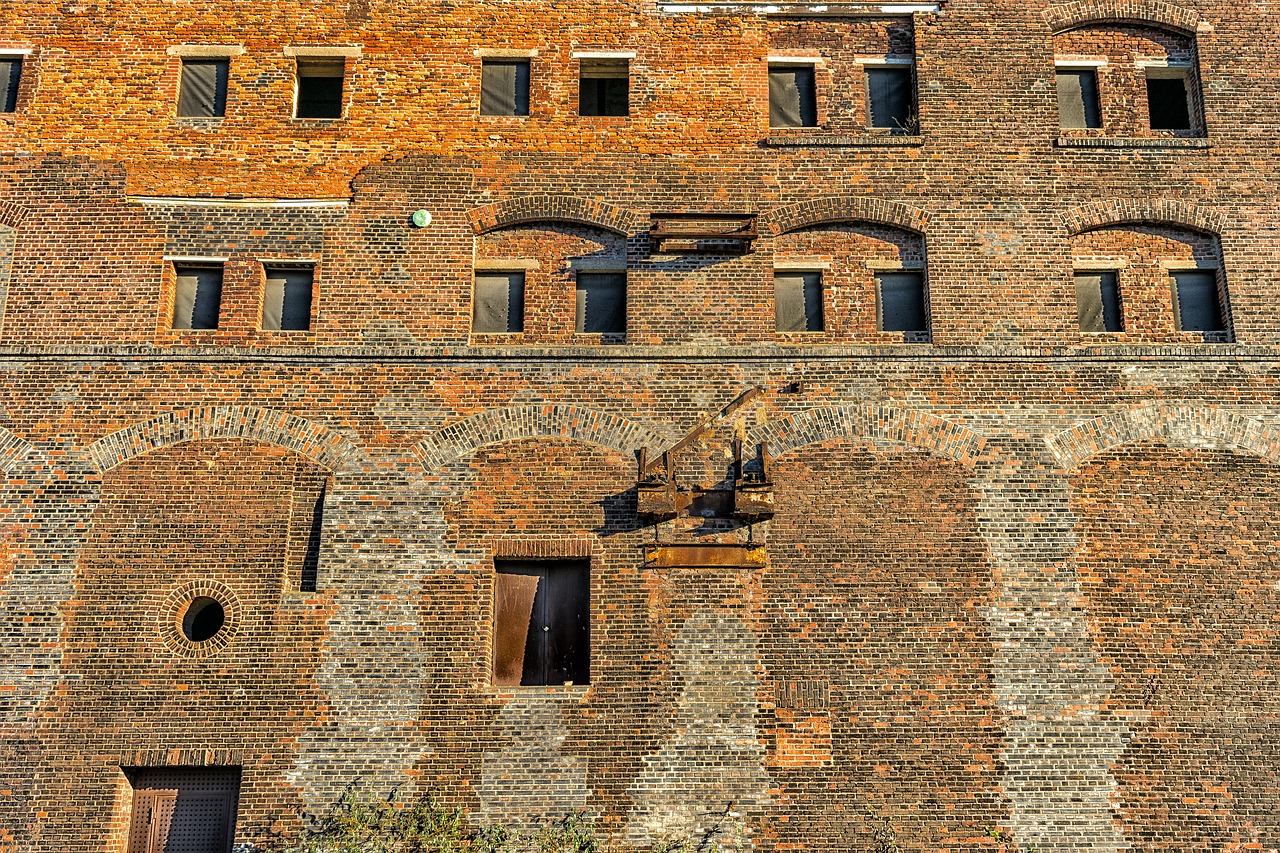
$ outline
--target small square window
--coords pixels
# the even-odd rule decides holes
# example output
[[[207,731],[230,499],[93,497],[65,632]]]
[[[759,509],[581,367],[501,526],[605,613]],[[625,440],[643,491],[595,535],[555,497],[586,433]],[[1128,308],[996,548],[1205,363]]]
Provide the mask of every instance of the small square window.
[[[221,265],[185,265],[175,265],[175,292],[172,328],[182,330],[216,329],[218,325],[223,278],[223,269]]]
[[[290,267],[270,266],[265,268],[265,280],[261,329],[275,331],[305,331],[311,328],[314,269],[306,266]]]
[[[1171,68],[1146,68],[1146,85],[1151,130],[1188,130],[1192,128],[1188,81],[1188,69],[1175,67]]]
[[[523,331],[525,273],[521,272],[491,272],[479,273],[475,276],[472,332],[477,333],[518,333]]]
[[[182,62],[180,93],[178,107],[178,117],[221,117],[225,115],[229,66],[229,59],[187,59]]]
[[[231,853],[237,815],[241,776],[240,767],[150,767],[128,769],[125,773],[133,787],[127,853],[165,853],[169,851],[200,851],[204,853]]]
[[[817,111],[815,70],[813,66],[799,65],[769,65],[770,127],[817,127]]]
[[[493,682],[496,686],[586,684],[590,682],[590,569],[588,560],[547,560],[526,562],[495,561]]]
[[[526,60],[483,60],[482,67],[480,114],[492,116],[528,116],[529,110],[530,62]]]
[[[1098,128],[1102,127],[1097,71],[1091,68],[1058,68],[1056,72],[1057,91],[1061,128]]]
[[[297,84],[295,118],[337,119],[342,117],[343,85],[345,70],[345,61],[341,59],[297,59]]]
[[[21,56],[0,56],[0,112],[11,113],[16,111],[17,101],[23,61]]]
[[[1227,332],[1216,270],[1184,270],[1170,272],[1175,324],[1178,331],[1193,332],[1203,332],[1207,335],[1219,336]]]
[[[580,62],[579,114],[585,116],[627,116],[629,112],[629,60],[622,58],[589,59],[584,57]]]
[[[774,276],[776,331],[781,332],[820,332],[824,330],[822,279],[820,272],[778,273]]]
[[[1123,326],[1118,287],[1118,274],[1114,271],[1076,272],[1074,278],[1075,283],[1079,326],[1083,333],[1123,332]]]
[[[877,297],[877,323],[880,331],[901,331],[911,336],[912,340],[919,340],[919,335],[928,331],[928,323],[924,285],[924,275],[920,272],[905,271],[901,272],[884,272],[875,274]]]
[[[867,85],[868,111],[868,123],[870,127],[889,129],[899,133],[914,133],[918,130],[912,70],[907,64],[883,67],[869,67],[865,70]]]
[[[576,276],[576,296],[575,331],[582,333],[626,333],[626,275],[620,272],[578,272]]]

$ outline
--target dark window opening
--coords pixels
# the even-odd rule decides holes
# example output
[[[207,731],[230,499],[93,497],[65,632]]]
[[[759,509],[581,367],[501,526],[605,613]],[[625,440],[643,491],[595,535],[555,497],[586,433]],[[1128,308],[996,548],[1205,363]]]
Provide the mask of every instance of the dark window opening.
[[[595,333],[626,333],[626,273],[597,273],[579,272],[576,276],[576,297],[575,328],[576,332]]]
[[[820,272],[783,273],[775,273],[775,303],[776,331],[781,332],[819,332],[824,330],[822,278]]]
[[[1117,273],[1113,271],[1103,272],[1079,272],[1075,274],[1075,281],[1079,326],[1081,331],[1094,333],[1123,331],[1123,325],[1120,304]]]
[[[901,331],[907,333],[925,333],[929,330],[924,287],[924,277],[921,272],[885,272],[876,274],[877,306],[877,320],[879,331]]]
[[[341,59],[299,59],[297,65],[297,93],[295,117],[304,118],[336,119],[342,117],[343,84],[345,69],[345,61]]]
[[[1101,109],[1097,72],[1093,69],[1082,69],[1060,68],[1056,74],[1060,124],[1061,128],[1102,128]]]
[[[239,767],[152,767],[125,770],[133,789],[127,853],[230,853],[233,841],[242,771]]]
[[[590,570],[588,560],[556,560],[552,561],[495,561],[494,658],[494,684],[498,686],[588,684],[590,676]]]
[[[523,331],[525,274],[521,272],[487,272],[475,276],[472,332],[478,333],[518,333]]]
[[[769,70],[770,122],[771,127],[817,127],[817,108],[815,71],[812,66],[794,65],[770,65]]]
[[[183,330],[216,329],[218,325],[223,278],[222,266],[175,266],[175,295],[172,328]]]
[[[875,128],[886,128],[902,133],[915,133],[918,129],[918,118],[916,112],[912,70],[910,66],[866,68],[869,126]]]
[[[267,267],[265,271],[265,281],[262,320],[262,329],[276,331],[305,331],[310,329],[313,293],[313,269],[309,267]]]
[[[579,114],[585,116],[627,116],[629,112],[629,61],[625,59],[584,59],[580,60]]]
[[[182,66],[178,113],[179,117],[221,117],[225,115],[229,69],[229,59],[192,59],[183,61]]]
[[[322,484],[318,495],[313,503],[307,546],[304,554],[299,583],[299,590],[303,592],[316,592],[318,587],[318,575],[320,551],[322,540],[324,509],[327,487]]]
[[[1170,272],[1176,327],[1178,331],[1203,332],[1209,334],[1222,335],[1227,331],[1225,323],[1217,272],[1213,270],[1188,270]]]
[[[22,57],[0,57],[0,112],[11,113],[16,110],[22,65]]]
[[[480,115],[495,116],[528,116],[529,110],[530,62],[526,60],[483,60],[482,65]]]
[[[1184,73],[1158,74],[1152,69],[1148,69],[1146,83],[1151,129],[1184,130],[1191,129],[1191,115],[1188,96],[1187,77]]]
[[[185,637],[192,642],[202,642],[212,639],[225,625],[225,611],[222,604],[215,599],[203,596],[196,598],[189,604],[182,621],[182,630]]]

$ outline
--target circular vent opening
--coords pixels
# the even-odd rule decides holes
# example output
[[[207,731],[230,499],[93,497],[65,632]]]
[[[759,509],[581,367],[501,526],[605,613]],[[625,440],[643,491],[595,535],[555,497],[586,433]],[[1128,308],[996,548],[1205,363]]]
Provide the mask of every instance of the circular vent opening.
[[[225,625],[225,612],[222,604],[211,597],[198,597],[193,600],[188,607],[182,621],[182,630],[185,637],[192,642],[204,642],[214,637]]]

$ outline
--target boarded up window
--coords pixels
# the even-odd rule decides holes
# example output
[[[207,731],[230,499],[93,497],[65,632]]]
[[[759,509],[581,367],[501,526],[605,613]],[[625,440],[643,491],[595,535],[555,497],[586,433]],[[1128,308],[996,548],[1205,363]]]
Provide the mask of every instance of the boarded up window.
[[[903,132],[914,132],[917,126],[912,71],[910,67],[866,68],[869,126],[876,128],[887,128]]]
[[[313,269],[309,267],[267,267],[263,303],[262,330],[303,331],[310,329],[313,292]]]
[[[0,57],[0,112],[14,112],[16,108],[22,65],[22,57]]]
[[[494,684],[502,686],[531,685],[588,684],[590,674],[590,569],[587,560],[525,561],[495,561]]]
[[[626,275],[620,272],[600,273],[579,272],[576,277],[576,311],[575,328],[577,332],[602,333],[624,333],[626,329]]]
[[[629,112],[629,61],[625,59],[589,59],[583,58],[580,67],[579,113],[584,116],[627,116]]]
[[[1150,127],[1154,129],[1187,130],[1191,128],[1191,124],[1186,73],[1178,69],[1148,69],[1146,81],[1150,120]]]
[[[475,283],[472,331],[476,333],[517,333],[523,331],[524,297],[524,272],[487,272],[475,276]]]
[[[1097,333],[1123,331],[1118,288],[1118,275],[1113,270],[1103,272],[1080,272],[1075,274],[1075,283],[1080,331]]]
[[[183,61],[178,112],[179,117],[220,117],[225,115],[229,59],[190,59]]]
[[[295,118],[320,118],[325,119],[342,118],[343,82],[345,67],[344,59],[299,59],[297,66],[297,92]]]
[[[924,278],[922,272],[878,272],[876,276],[877,292],[877,316],[878,328],[883,331],[924,332],[928,330],[927,312],[925,307]]]
[[[824,327],[822,304],[821,272],[775,273],[775,303],[776,329],[780,332],[821,332]]]
[[[1056,73],[1058,100],[1061,128],[1100,128],[1102,125],[1097,73],[1094,69],[1081,69],[1059,68]]]
[[[817,127],[817,112],[815,75],[813,66],[770,65],[769,69],[770,123],[771,127]]]
[[[1216,270],[1189,270],[1170,272],[1176,325],[1178,331],[1223,332],[1225,327]]]
[[[133,786],[133,795],[127,853],[229,853],[232,848],[241,775],[240,768],[214,767],[164,767],[160,768],[137,768],[127,772]]]
[[[222,266],[197,266],[175,265],[175,276],[176,284],[172,328],[177,329],[216,329],[218,325],[223,277]]]
[[[481,95],[480,113],[484,115],[501,116],[527,116],[529,112],[529,95],[530,65],[529,61],[497,60],[485,60],[482,64]]]

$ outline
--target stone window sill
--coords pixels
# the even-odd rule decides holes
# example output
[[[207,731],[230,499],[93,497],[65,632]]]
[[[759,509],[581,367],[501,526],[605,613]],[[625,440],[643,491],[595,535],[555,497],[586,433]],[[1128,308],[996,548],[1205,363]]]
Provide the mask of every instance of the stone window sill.
[[[1136,149],[1187,149],[1200,150],[1212,148],[1208,138],[1197,137],[1069,137],[1061,136],[1054,141],[1057,148],[1095,148]]]
[[[817,131],[800,134],[772,134],[765,140],[767,147],[917,147],[923,145],[923,139],[920,135],[898,134],[833,134]]]

